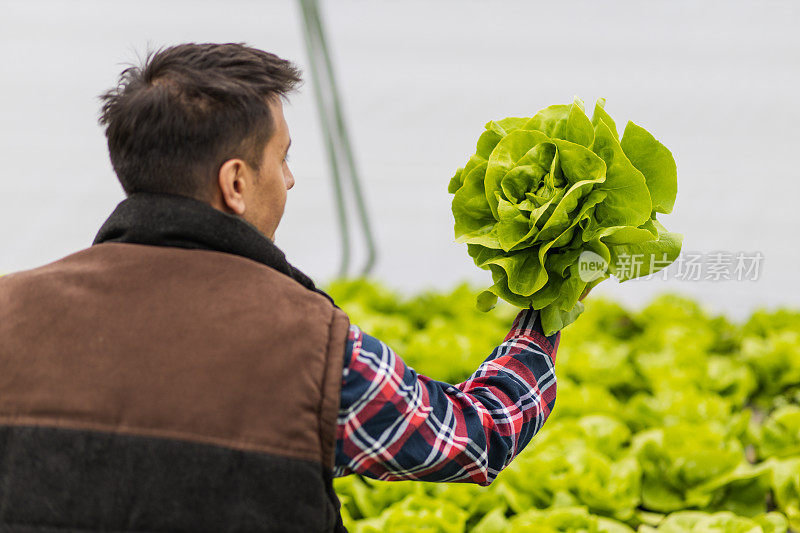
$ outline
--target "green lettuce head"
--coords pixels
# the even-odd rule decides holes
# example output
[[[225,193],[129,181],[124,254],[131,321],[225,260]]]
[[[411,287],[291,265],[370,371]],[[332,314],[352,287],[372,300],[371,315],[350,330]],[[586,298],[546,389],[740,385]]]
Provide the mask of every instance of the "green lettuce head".
[[[584,308],[578,299],[584,291],[612,275],[622,281],[654,273],[672,263],[680,253],[682,235],[668,232],[656,219],[656,213],[671,213],[677,190],[676,164],[670,152],[644,129],[629,121],[620,141],[613,119],[603,110],[604,100],[598,100],[591,121],[585,113],[583,104],[577,97],[572,104],[548,106],[531,118],[511,117],[487,123],[477,142],[476,152],[452,178],[447,190],[454,195],[452,203],[456,241],[464,243],[477,266],[491,271],[494,284],[478,296],[478,308],[488,312],[499,297],[518,307],[539,309],[546,335],[551,334],[575,320]]]

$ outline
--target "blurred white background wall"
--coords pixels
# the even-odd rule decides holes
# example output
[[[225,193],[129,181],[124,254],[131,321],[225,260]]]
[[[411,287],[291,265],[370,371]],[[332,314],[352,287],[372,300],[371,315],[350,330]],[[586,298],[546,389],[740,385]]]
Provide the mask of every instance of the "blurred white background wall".
[[[546,105],[569,102],[577,94],[591,106],[596,98],[605,96],[609,113],[622,126],[630,118],[648,129],[672,151],[678,164],[679,190],[675,213],[661,218],[670,230],[685,233],[684,251],[709,255],[717,251],[764,254],[757,281],[653,280],[603,284],[595,290],[636,306],[667,290],[691,294],[712,308],[740,317],[756,306],[800,305],[798,230],[800,223],[800,113],[796,104],[800,77],[800,5],[792,1],[522,1],[327,0],[322,9],[358,166],[364,183],[380,254],[375,276],[400,290],[447,289],[460,280],[489,283],[489,274],[474,267],[464,245],[454,244],[447,182],[456,169],[467,161],[486,120],[531,115]],[[121,69],[149,49],[182,42],[245,42],[294,61],[310,76],[302,34],[299,6],[292,0],[232,1],[21,1],[0,1],[0,273],[35,267],[88,246],[100,225],[124,196],[108,162],[105,139],[96,121],[99,110],[97,95],[113,86]],[[291,261],[322,283],[336,274],[340,253],[331,182],[309,78],[284,110],[293,140],[290,163],[296,179],[276,241]]]

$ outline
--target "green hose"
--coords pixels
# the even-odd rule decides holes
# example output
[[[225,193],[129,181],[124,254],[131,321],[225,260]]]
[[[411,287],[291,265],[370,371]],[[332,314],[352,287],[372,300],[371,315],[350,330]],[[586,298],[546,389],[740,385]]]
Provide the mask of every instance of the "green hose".
[[[325,144],[331,166],[334,185],[334,191],[341,236],[342,252],[339,275],[343,277],[347,275],[350,267],[351,249],[345,187],[349,185],[363,234],[366,242],[367,254],[366,261],[359,274],[368,275],[374,267],[377,255],[373,234],[342,111],[339,92],[336,83],[331,60],[320,16],[318,0],[300,0],[304,24],[304,34],[308,51],[315,97],[325,139]],[[344,180],[339,165],[345,163],[349,171],[343,175],[349,182]],[[331,121],[336,125],[332,129]]]

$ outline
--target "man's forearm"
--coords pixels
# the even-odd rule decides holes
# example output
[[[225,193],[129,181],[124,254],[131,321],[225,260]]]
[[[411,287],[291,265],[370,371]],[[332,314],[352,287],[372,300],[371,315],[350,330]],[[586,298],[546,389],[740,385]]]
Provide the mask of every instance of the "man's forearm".
[[[370,477],[387,480],[464,481],[487,485],[524,447],[541,427],[554,406],[556,391],[554,367],[555,356],[560,334],[544,337],[535,311],[523,310],[518,315],[508,335],[469,379],[457,385],[440,382],[418,374],[382,342],[352,326],[348,342],[337,433],[335,474],[342,475],[357,472]]]

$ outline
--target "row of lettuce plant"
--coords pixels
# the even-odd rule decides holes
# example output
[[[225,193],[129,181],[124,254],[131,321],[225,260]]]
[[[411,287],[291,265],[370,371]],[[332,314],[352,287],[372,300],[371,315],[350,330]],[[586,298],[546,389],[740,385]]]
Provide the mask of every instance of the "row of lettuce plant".
[[[757,311],[741,324],[706,313],[694,300],[665,294],[637,312],[600,298],[588,298],[583,316],[563,331],[557,358],[558,393],[555,408],[547,423],[529,445],[490,486],[379,481],[352,475],[335,481],[349,530],[358,533],[408,531],[489,533],[506,531],[567,532],[641,532],[714,531],[760,533],[800,531],[800,311]],[[504,337],[518,309],[503,305],[486,314],[474,308],[475,289],[463,284],[448,292],[426,292],[406,299],[378,283],[365,280],[341,280],[327,287],[338,303],[363,330],[382,339],[419,372],[443,381],[458,382],[467,377]]]

